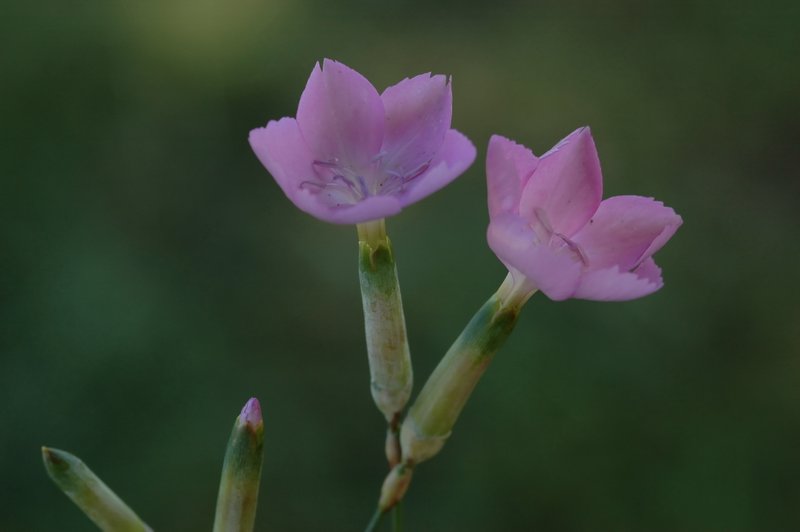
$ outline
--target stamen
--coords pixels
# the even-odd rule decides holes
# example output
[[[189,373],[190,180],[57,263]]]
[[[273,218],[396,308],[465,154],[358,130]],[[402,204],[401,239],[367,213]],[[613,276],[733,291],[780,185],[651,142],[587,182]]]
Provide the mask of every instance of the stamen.
[[[390,180],[403,180],[403,176],[402,175],[392,171],[388,171],[384,172],[389,176]]]
[[[320,190],[325,188],[326,184],[321,183],[313,181],[304,181],[300,183],[300,188],[314,187],[320,189]]]
[[[399,190],[403,190],[405,185],[418,177],[428,170],[430,166],[430,160],[421,164],[410,171],[403,174],[397,172],[390,169],[384,169],[383,172],[386,177],[378,183],[377,194],[384,195],[391,194]]]
[[[373,195],[387,195],[402,191],[406,183],[411,182],[429,169],[431,160],[424,162],[408,172],[398,173],[381,167],[386,153],[380,152],[372,158],[373,166],[366,175],[339,164],[338,160],[314,160],[312,166],[319,179],[301,182],[300,187],[322,193],[334,194],[339,200],[337,204],[341,202],[354,204]]]
[[[363,194],[363,190],[356,189],[356,184],[351,180],[337,173],[332,179],[332,181],[339,181],[343,183],[347,186],[349,190],[352,194],[355,201],[362,199],[366,196]]]
[[[361,190],[362,196],[364,198],[368,197],[370,195],[369,192],[367,185],[363,176],[359,175],[356,178]]]
[[[560,233],[554,233],[554,235],[560,238],[566,245],[570,250],[577,254],[582,263],[586,266],[588,266],[589,262],[588,258],[585,253],[582,249],[580,245],[572,241],[564,235]]]
[[[416,168],[407,174],[403,179],[404,182],[408,182],[418,177],[423,173],[428,170],[430,164],[430,160],[421,164]]]
[[[385,195],[393,193],[398,190],[402,190],[405,184],[402,176],[393,172],[387,172],[388,177],[379,184],[378,194]]]

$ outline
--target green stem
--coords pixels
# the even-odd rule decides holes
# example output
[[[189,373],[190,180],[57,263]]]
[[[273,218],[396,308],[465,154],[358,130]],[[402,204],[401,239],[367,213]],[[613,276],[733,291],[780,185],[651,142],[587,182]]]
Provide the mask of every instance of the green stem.
[[[524,277],[509,275],[499,289],[477,312],[434,370],[410,409],[401,429],[401,444],[404,460],[418,463],[435,455],[443,446],[468,399],[496,353],[513,330],[522,306],[535,290]]]
[[[399,412],[389,424],[387,428],[385,447],[385,452],[389,467],[392,468],[399,464],[402,458],[402,452],[400,444],[400,426],[401,416]]]
[[[372,397],[390,425],[404,408],[411,394],[413,376],[401,295],[392,245],[386,233],[384,220],[378,220],[357,225],[359,240],[359,275],[365,326],[366,343],[370,372]],[[392,463],[392,457],[387,455],[387,459]]]
[[[393,507],[392,512],[392,532],[402,532],[402,516],[402,499]]]
[[[385,512],[379,507],[377,507],[375,512],[372,516],[370,520],[365,529],[365,532],[375,532],[383,517]]]

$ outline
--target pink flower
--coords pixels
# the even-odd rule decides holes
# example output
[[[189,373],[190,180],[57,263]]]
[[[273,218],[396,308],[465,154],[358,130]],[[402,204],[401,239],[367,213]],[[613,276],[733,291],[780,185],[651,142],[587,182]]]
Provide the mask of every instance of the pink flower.
[[[628,300],[648,295],[663,286],[661,271],[651,257],[670,239],[683,221],[672,209],[653,199],[637,196],[615,196],[602,201],[602,178],[599,160],[590,131],[587,127],[576,130],[539,158],[525,147],[499,136],[490,138],[487,157],[488,192],[490,223],[487,236],[490,247],[511,272],[524,275],[528,283],[554,300],[573,298],[605,301]]]
[[[314,67],[300,100],[296,118],[282,118],[250,132],[249,141],[258,158],[273,176],[289,199],[302,210],[325,221],[344,224],[354,224],[388,217],[446,185],[466,170],[475,159],[476,149],[465,136],[450,128],[452,107],[451,85],[444,76],[425,74],[402,81],[380,93],[360,74],[340,63],[328,59]]]

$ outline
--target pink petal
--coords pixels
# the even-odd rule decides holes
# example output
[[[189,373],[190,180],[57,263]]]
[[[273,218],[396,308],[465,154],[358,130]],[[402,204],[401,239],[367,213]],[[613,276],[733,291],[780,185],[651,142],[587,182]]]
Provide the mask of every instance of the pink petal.
[[[519,207],[521,214],[530,220],[542,219],[538,211],[543,211],[553,231],[569,237],[584,225],[592,216],[600,203],[602,195],[602,177],[599,160],[589,127],[584,127],[573,132],[540,158],[535,172],[525,187]]]
[[[383,154],[383,166],[397,174],[407,176],[419,171],[420,167],[429,163],[439,150],[450,127],[452,110],[452,95],[451,86],[444,75],[432,76],[428,73],[409,79],[405,79],[397,84],[386,89],[381,96],[384,106],[386,119],[383,143],[381,150]]]
[[[324,216],[318,216],[328,222],[339,224],[355,224],[384,218],[395,215],[401,211],[402,205],[398,199],[392,196],[371,196],[353,205],[334,207],[329,207]]]
[[[538,158],[527,148],[501,136],[493,135],[490,139],[487,152],[486,169],[487,178],[489,211],[490,217],[503,213],[518,213],[518,208],[524,186],[538,165]]]
[[[446,132],[443,144],[431,163],[428,170],[411,181],[407,186],[404,193],[397,195],[404,206],[409,205],[435,192],[448,184],[465,171],[472,163],[476,156],[476,148],[468,138],[453,128]]]
[[[588,268],[595,271],[617,265],[623,271],[629,270],[660,249],[675,232],[682,222],[681,218],[672,209],[653,199],[639,196],[616,196],[603,201],[590,221],[571,239],[580,246],[588,260]]]
[[[651,282],[659,285],[659,287],[663,286],[662,271],[660,267],[655,262],[652,257],[646,259],[636,268],[632,271],[639,277],[648,280]]]
[[[309,193],[301,189],[301,182],[316,178],[312,167],[313,157],[300,133],[296,120],[292,118],[283,118],[278,121],[270,121],[266,127],[252,130],[249,136],[249,143],[260,161],[272,175],[287,197],[302,210],[318,217],[320,213],[326,209]]]
[[[637,269],[630,272],[622,271],[618,266],[597,270],[588,271],[581,277],[579,285],[573,296],[574,298],[601,301],[624,301],[639,298],[651,294],[663,286],[660,269],[651,258],[647,258]]]
[[[316,159],[325,162],[336,162],[355,170],[366,168],[378,153],[383,139],[384,125],[384,113],[383,104],[377,91],[362,75],[340,63],[326,59],[321,69],[318,63],[311,74],[300,100],[297,113],[297,120],[304,139]]]
[[[492,217],[487,234],[487,238],[490,247],[504,264],[521,272],[540,290],[553,300],[563,300],[572,296],[576,289],[580,278],[581,264],[565,246],[555,251],[546,245],[536,244],[537,237],[527,222],[518,216],[511,214],[502,214]]]

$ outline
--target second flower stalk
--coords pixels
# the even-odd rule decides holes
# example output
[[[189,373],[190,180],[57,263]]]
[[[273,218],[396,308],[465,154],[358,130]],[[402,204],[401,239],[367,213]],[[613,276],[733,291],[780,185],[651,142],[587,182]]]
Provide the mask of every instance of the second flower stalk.
[[[522,306],[536,290],[521,274],[511,272],[498,290],[476,314],[430,376],[404,421],[401,415],[412,393],[413,375],[400,290],[392,245],[386,233],[385,222],[381,220],[358,224],[359,248],[359,272],[373,400],[387,421],[386,457],[392,470],[385,480],[379,503],[379,511],[385,512],[402,499],[410,482],[414,465],[439,453],[472,391],[497,351],[513,329]]]
[[[401,429],[402,461],[395,466],[384,481],[378,505],[378,511],[384,513],[401,501],[410,483],[415,465],[436,455],[444,445],[472,392],[500,348],[514,329],[521,309],[537,289],[523,276],[512,270],[498,289],[476,313],[436,367],[409,410]]]

